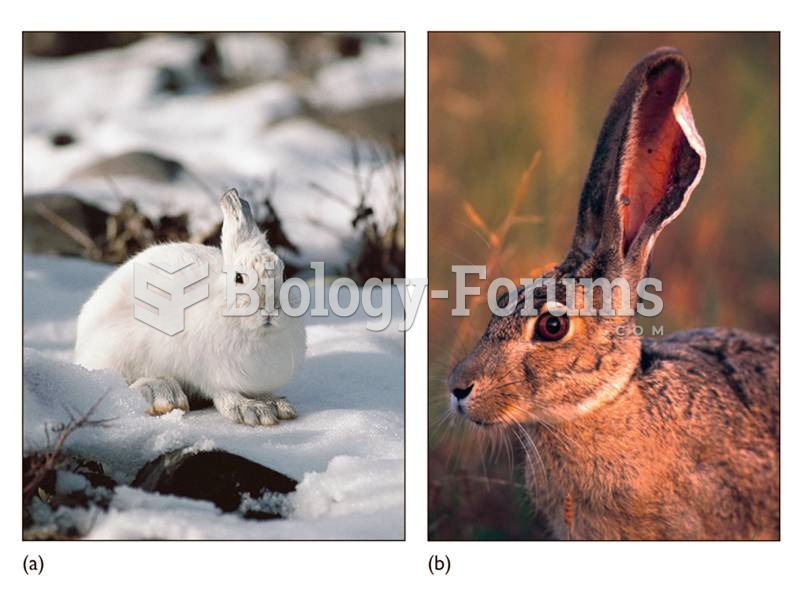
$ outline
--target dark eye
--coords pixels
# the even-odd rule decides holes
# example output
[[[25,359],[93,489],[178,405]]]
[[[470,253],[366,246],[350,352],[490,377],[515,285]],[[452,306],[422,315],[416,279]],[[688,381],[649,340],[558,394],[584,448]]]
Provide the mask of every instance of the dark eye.
[[[557,316],[547,313],[540,315],[536,323],[535,329],[536,337],[545,341],[556,341],[561,339],[569,332],[569,318],[565,315],[561,316]]]
[[[243,284],[244,282],[242,274],[237,272],[235,276],[235,283],[238,284]]]

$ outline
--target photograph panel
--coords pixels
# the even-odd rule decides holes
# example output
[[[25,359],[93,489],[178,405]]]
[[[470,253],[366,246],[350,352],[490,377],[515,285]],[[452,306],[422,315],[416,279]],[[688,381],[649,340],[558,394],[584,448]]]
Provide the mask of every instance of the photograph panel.
[[[774,540],[780,537],[779,484],[779,33],[524,33],[429,33],[429,280],[429,526],[429,540]]]
[[[403,310],[392,280],[405,277],[405,41],[403,32],[164,32],[27,32],[23,34],[23,540],[207,539],[212,540],[403,540],[404,534],[404,355]]]

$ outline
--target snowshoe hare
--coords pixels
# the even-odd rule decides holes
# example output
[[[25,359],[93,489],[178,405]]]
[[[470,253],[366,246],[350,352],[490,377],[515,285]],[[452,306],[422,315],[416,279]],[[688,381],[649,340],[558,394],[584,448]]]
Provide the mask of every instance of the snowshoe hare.
[[[477,346],[451,372],[448,381],[452,409],[482,427],[505,426],[515,434],[524,448],[526,484],[535,507],[559,539],[776,539],[779,535],[779,352],[778,340],[737,330],[705,329],[681,332],[662,339],[644,339],[634,334],[635,316],[558,316],[543,287],[518,289],[518,300],[531,293],[538,316],[523,316],[524,303],[519,301],[510,316],[493,316]],[[630,284],[630,307],[636,307],[636,286],[646,275],[654,242],[664,227],[680,214],[701,177],[705,162],[705,145],[696,130],[686,91],[690,78],[688,61],[678,50],[661,47],[636,63],[621,85],[603,125],[580,200],[576,230],[565,260],[542,277],[555,279],[556,300],[562,304],[567,296],[564,278],[622,278]],[[578,285],[576,308],[580,309],[585,288]],[[623,292],[614,294],[613,307],[619,308]],[[588,296],[598,306],[597,287]],[[508,295],[498,305],[508,306]]]
[[[271,248],[254,219],[249,204],[232,189],[223,196],[221,206],[224,215],[221,249],[190,243],[171,243],[150,247],[121,266],[102,283],[83,307],[79,317],[75,356],[78,363],[90,369],[112,369],[122,374],[148,401],[150,414],[162,414],[174,409],[189,410],[189,399],[211,400],[219,412],[232,421],[252,425],[272,425],[297,415],[285,397],[275,395],[301,367],[305,353],[305,330],[302,316],[293,318],[281,310],[277,297],[283,277],[283,264]],[[190,265],[208,265],[208,298],[185,308],[183,330],[171,336],[135,318],[134,273],[138,265]],[[271,293],[262,285],[256,286],[260,309],[248,316],[223,316],[227,301],[225,265],[252,269],[261,282],[272,280]],[[237,272],[232,275],[236,284],[244,284],[246,276]],[[240,308],[247,302],[246,297],[237,295],[236,306]]]

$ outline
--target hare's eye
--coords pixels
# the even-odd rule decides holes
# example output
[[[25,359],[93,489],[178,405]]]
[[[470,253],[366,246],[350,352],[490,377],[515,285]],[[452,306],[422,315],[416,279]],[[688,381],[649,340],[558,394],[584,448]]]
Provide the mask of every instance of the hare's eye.
[[[547,313],[540,315],[536,323],[535,330],[536,337],[541,340],[548,341],[556,341],[561,339],[569,332],[569,318],[565,315],[561,316],[557,316]]]
[[[238,284],[242,284],[244,283],[243,276],[242,274],[237,272],[235,276],[235,283]]]

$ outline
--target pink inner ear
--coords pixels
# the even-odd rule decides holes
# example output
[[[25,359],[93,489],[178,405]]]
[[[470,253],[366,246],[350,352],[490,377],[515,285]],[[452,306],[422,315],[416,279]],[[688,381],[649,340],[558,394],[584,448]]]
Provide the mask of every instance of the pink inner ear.
[[[676,101],[684,72],[678,64],[667,64],[648,78],[647,87],[632,117],[624,152],[617,196],[622,203],[622,216],[626,251],[635,238],[645,220],[656,206],[665,196],[677,162],[681,139],[684,133],[675,116],[674,108],[682,103],[686,96],[685,92],[677,103]]]

